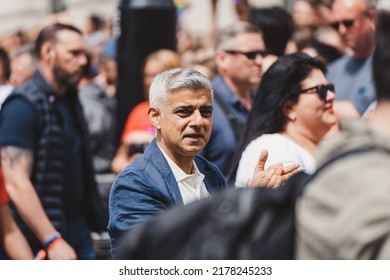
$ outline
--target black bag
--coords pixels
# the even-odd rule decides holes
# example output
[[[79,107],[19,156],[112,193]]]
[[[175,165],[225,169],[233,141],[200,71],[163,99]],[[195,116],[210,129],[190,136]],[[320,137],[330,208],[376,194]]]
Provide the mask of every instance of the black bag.
[[[307,183],[317,175],[324,167],[339,158],[351,154],[368,151],[373,148],[360,148],[343,153],[333,158],[320,167],[312,176],[301,172],[295,175],[281,187],[277,189],[261,188],[251,188],[233,189],[187,205],[173,208],[148,221],[134,227],[126,233],[118,249],[117,259],[257,259],[294,259],[295,229],[295,203]]]

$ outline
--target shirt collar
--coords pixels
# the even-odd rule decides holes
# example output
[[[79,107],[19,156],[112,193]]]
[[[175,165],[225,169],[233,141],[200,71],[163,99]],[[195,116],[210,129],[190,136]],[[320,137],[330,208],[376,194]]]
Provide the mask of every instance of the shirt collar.
[[[160,150],[167,161],[169,166],[171,169],[174,175],[177,182],[178,183],[187,179],[187,178],[196,176],[197,177],[201,176],[201,180],[203,180],[204,176],[199,170],[195,162],[196,161],[193,161],[192,170],[191,169],[191,174],[186,174],[161,148],[157,142],[157,145]]]

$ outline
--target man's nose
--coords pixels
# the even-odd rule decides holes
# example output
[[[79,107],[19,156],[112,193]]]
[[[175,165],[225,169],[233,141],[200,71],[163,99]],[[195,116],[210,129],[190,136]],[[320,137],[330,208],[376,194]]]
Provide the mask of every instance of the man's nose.
[[[340,23],[338,29],[339,34],[345,34],[348,30],[348,28],[342,23]]]
[[[255,60],[254,60],[257,65],[262,65],[263,59],[263,55],[259,54],[257,54],[255,58]]]
[[[200,111],[199,110],[195,110],[192,116],[191,124],[192,123],[194,125],[201,126],[203,124],[204,120],[204,119]]]
[[[80,56],[79,54],[78,61],[79,59],[79,64],[83,66],[87,64],[87,58],[86,54],[81,54]]]

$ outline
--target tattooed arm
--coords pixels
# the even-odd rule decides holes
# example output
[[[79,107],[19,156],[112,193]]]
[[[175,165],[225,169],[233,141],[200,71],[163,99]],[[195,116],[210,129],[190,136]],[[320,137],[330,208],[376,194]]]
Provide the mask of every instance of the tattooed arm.
[[[0,151],[1,163],[8,193],[18,212],[24,221],[42,243],[56,232],[56,230],[50,221],[45,212],[30,179],[33,163],[33,156],[30,150],[12,146],[3,146]],[[50,259],[75,259],[76,255],[73,249],[64,241],[60,241],[47,252]]]

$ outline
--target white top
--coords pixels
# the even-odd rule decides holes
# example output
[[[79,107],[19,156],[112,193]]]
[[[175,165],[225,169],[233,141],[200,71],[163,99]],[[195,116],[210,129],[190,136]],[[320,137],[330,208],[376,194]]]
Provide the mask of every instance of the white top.
[[[268,150],[268,158],[265,165],[265,169],[269,166],[276,163],[281,163],[285,166],[294,163],[300,164],[300,170],[304,171],[311,174],[315,171],[315,158],[306,150],[287,137],[278,133],[274,134],[265,134],[253,140],[246,148],[242,154],[239,164],[235,183],[237,187],[246,187],[248,180],[252,179],[253,173],[261,152],[264,148]]]
[[[1,108],[1,107],[3,103],[10,93],[12,92],[13,88],[11,85],[2,85],[4,86],[0,86],[0,110]]]
[[[186,174],[176,163],[172,161],[166,153],[159,147],[161,151],[168,163],[174,175],[178,185],[184,204],[187,204],[194,201],[210,196],[210,195],[203,181],[205,177],[199,170],[194,160],[193,163],[193,168],[190,174]]]

